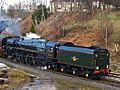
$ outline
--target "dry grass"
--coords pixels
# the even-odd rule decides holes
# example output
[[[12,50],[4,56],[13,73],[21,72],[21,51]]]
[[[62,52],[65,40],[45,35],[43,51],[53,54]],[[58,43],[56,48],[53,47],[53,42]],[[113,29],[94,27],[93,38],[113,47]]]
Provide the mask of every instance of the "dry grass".
[[[29,32],[29,28],[31,27],[32,23],[32,18],[31,20],[32,15],[31,14],[29,15],[28,16],[25,20],[22,21],[20,26],[21,34],[24,35],[24,34]]]
[[[101,90],[101,89],[89,86],[85,85],[81,85],[75,82],[69,80],[65,80],[54,77],[51,77],[57,82],[55,86],[56,86],[57,90]]]
[[[62,12],[64,13],[57,13],[53,14],[45,21],[40,23],[40,24],[37,29],[37,33],[41,36],[46,39],[53,40],[57,40],[62,37],[59,37],[64,35],[60,35],[64,33],[63,32],[64,30],[67,34],[72,31],[72,32],[77,28],[75,27],[79,27],[84,24],[81,22],[84,22],[85,15],[86,15],[88,14],[84,14],[79,12],[68,12],[70,13],[66,12],[67,13]]]
[[[3,84],[0,85],[0,90],[4,90],[6,88],[14,87],[21,84],[22,83],[26,82],[29,78],[28,77],[25,73],[25,72],[21,70],[15,69],[12,68],[12,70],[11,68],[8,74],[8,81]]]

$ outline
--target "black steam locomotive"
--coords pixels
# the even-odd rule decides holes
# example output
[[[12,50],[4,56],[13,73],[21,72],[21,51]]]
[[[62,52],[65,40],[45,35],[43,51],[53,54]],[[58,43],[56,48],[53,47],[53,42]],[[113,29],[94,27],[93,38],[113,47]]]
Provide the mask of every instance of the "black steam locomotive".
[[[90,78],[102,78],[108,74],[109,72],[109,56],[110,58],[109,51],[106,49],[95,46],[88,47],[78,46],[77,46],[70,42],[60,42],[52,41],[41,39],[19,38],[21,37],[10,37],[0,36],[0,55],[5,58],[8,57],[13,61],[20,63],[28,64],[33,65],[39,67],[43,66],[47,69],[50,69],[63,72],[66,73],[68,73],[80,76],[84,76]]]

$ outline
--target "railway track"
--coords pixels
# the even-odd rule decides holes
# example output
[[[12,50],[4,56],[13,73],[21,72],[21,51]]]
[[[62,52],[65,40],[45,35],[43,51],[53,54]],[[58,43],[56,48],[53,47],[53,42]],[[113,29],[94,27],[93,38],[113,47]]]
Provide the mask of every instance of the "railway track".
[[[107,75],[110,77],[112,77],[120,79],[120,74],[117,73],[117,74],[113,72],[112,72]]]
[[[120,74],[118,74],[111,72],[113,73],[109,73],[104,80],[105,82],[109,82],[110,85],[112,85],[120,87]]]
[[[41,77],[41,73],[43,77],[46,76],[53,76],[59,78],[61,78],[65,80],[71,80],[76,82],[80,84],[87,85],[94,87],[100,88],[106,90],[120,90],[120,85],[118,82],[116,85],[116,82],[112,82],[108,79],[110,78],[108,78],[104,80],[99,80],[101,81],[97,80],[92,80],[87,78],[77,77],[79,76],[70,75],[63,73],[52,71],[50,70],[44,71],[32,66],[22,65],[24,64],[20,65],[22,64],[13,63],[8,60],[6,60],[2,58],[0,58],[0,62],[8,64],[13,66],[14,67],[22,69],[30,73],[39,77],[40,75]]]

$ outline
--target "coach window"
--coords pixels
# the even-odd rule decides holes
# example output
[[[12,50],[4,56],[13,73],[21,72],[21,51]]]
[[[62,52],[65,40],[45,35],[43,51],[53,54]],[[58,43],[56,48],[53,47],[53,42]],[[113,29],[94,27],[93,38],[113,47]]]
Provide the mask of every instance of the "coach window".
[[[49,51],[52,52],[53,52],[53,48],[51,46]]]

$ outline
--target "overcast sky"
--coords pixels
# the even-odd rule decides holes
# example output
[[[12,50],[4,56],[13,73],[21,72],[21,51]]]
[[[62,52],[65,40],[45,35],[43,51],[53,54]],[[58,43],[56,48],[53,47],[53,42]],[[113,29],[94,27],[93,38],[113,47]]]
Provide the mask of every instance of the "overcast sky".
[[[13,5],[19,2],[19,1],[24,2],[31,1],[29,0],[5,0],[7,5],[4,6],[4,8],[8,8],[9,5]],[[47,1],[47,6],[49,6],[50,5],[49,1],[50,3],[50,0],[37,0],[40,1]]]

